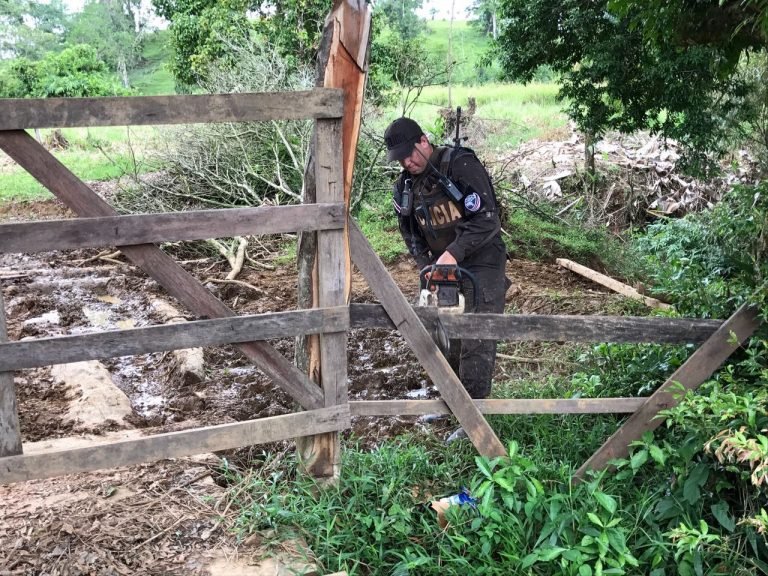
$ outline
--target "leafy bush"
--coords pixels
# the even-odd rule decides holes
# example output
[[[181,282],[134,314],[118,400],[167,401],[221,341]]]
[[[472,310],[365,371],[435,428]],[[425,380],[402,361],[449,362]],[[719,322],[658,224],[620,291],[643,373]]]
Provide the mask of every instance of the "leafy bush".
[[[39,63],[22,58],[10,61],[0,73],[0,97],[11,98],[19,98],[108,96],[128,94],[98,55],[94,48],[84,43],[66,48],[58,53],[48,53]]]
[[[765,284],[768,279],[768,183],[755,187],[737,186],[710,210],[677,220],[664,221],[650,226],[645,234],[637,238],[637,248],[644,254],[654,289],[672,299],[681,315],[701,317],[725,318],[740,304],[748,299],[759,306],[768,307],[768,291]]]

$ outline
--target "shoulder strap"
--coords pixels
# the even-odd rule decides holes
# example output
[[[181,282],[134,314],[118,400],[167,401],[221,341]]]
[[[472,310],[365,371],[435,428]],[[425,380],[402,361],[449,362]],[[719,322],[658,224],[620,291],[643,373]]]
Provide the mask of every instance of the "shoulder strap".
[[[442,147],[443,149],[440,162],[440,172],[450,178],[452,171],[453,163],[459,158],[466,155],[471,155],[476,159],[478,158],[472,148],[460,147],[459,148],[448,146]]]

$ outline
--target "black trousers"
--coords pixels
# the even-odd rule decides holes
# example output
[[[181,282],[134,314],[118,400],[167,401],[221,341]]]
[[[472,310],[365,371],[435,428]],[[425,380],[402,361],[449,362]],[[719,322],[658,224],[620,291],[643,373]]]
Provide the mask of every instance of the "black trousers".
[[[478,294],[476,306],[471,284],[467,279],[463,283],[462,290],[465,296],[465,313],[504,313],[505,295],[509,283],[505,276],[506,249],[501,238],[497,237],[494,241],[482,249],[470,259],[460,262],[459,266],[467,270],[474,275],[477,285]],[[496,340],[457,339],[451,341],[448,361],[471,397],[477,399],[486,398],[490,393],[496,357]]]

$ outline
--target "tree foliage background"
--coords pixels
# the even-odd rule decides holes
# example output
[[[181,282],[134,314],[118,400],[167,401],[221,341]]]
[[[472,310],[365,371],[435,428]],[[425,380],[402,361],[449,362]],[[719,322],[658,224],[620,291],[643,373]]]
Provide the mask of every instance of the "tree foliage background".
[[[44,3],[27,0],[18,1],[1,0],[0,8],[0,97],[95,96],[111,95],[125,93],[129,86],[128,72],[138,64],[146,27],[146,14],[142,12],[140,0],[87,0],[82,11],[73,15],[67,13],[61,0]]]
[[[748,86],[737,72],[740,59],[766,47],[766,3],[757,1],[735,2],[675,0],[640,3],[623,0],[608,0],[587,3],[576,0],[500,0],[500,15],[504,23],[494,51],[510,80],[530,81],[540,65],[547,65],[561,75],[561,96],[566,103],[568,113],[586,134],[598,137],[608,130],[627,132],[642,129],[679,140],[686,148],[690,168],[705,170],[712,158],[727,149],[729,133],[738,122],[731,121],[744,111],[743,104],[748,94]]]

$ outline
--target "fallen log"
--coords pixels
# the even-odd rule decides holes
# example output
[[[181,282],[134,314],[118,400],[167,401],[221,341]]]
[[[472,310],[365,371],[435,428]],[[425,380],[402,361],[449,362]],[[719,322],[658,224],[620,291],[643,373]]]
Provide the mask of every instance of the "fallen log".
[[[665,309],[671,309],[672,306],[653,298],[643,295],[633,288],[614,279],[567,259],[559,258],[555,261],[558,265],[574,272],[627,297],[644,302],[648,306],[652,308]]]

